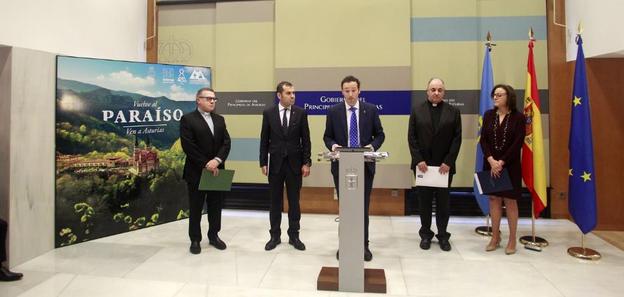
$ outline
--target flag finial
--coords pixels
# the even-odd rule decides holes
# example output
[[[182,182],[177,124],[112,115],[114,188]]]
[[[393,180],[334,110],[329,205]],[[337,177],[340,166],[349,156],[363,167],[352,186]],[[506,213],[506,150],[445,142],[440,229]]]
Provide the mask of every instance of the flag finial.
[[[492,35],[490,31],[488,31],[486,37],[486,42],[485,44],[488,49],[488,51],[491,51],[492,47],[497,45],[495,44],[497,43],[492,42]]]
[[[528,33],[529,38],[531,41],[535,41],[534,31],[532,27],[533,26],[531,26]]]
[[[579,21],[577,28],[577,35],[581,35],[583,31],[582,21]]]

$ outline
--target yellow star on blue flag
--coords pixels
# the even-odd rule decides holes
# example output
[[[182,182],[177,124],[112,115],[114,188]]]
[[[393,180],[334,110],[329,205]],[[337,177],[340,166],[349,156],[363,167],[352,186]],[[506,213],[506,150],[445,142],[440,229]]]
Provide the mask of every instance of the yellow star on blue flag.
[[[575,107],[579,105],[581,105],[581,99],[582,98],[578,97],[575,96],[573,100],[573,103]]]
[[[590,181],[591,179],[591,174],[587,172],[583,172],[585,173],[580,177],[582,178],[584,182]]]

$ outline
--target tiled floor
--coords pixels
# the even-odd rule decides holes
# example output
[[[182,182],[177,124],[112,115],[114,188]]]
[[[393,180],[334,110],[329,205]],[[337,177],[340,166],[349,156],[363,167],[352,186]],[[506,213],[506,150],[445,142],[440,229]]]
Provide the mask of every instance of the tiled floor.
[[[225,251],[216,250],[203,241],[201,255],[188,254],[187,220],[175,222],[54,250],[13,269],[26,274],[22,282],[0,283],[0,297],[25,296],[148,296],[152,297],[213,296],[361,296],[354,293],[316,291],[316,279],[322,266],[336,266],[337,228],[333,215],[302,215],[301,239],[307,244],[307,251],[298,251],[288,245],[286,233],[282,237],[283,243],[274,250],[266,253],[263,248],[268,236],[268,212],[234,211],[226,210],[223,214],[223,229],[219,235],[229,245]],[[624,289],[624,252],[590,233],[586,238],[586,245],[602,253],[603,259],[593,262],[579,260],[566,254],[567,247],[580,245],[580,233],[575,225],[566,220],[537,220],[538,235],[548,239],[551,244],[540,253],[519,248],[517,255],[505,256],[503,249],[488,253],[483,251],[488,239],[475,233],[473,228],[483,224],[483,218],[452,217],[449,228],[453,250],[443,253],[434,242],[431,250],[424,251],[419,248],[418,229],[420,225],[418,217],[371,217],[371,249],[375,257],[365,267],[385,269],[389,296],[621,296]],[[530,220],[520,220],[519,234],[524,236],[530,232]],[[506,224],[503,228],[503,248],[505,243]]]

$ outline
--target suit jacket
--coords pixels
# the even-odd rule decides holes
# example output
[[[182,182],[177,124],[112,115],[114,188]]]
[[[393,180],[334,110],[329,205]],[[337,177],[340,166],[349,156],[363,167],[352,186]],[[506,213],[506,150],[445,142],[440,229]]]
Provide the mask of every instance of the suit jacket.
[[[361,101],[359,103],[359,135],[360,145],[363,147],[371,144],[375,151],[379,149],[385,140],[385,136],[378,112],[377,107],[372,104]],[[333,106],[328,110],[326,120],[326,126],[323,139],[326,146],[330,151],[333,145],[337,144],[344,147],[348,147],[349,142],[348,138],[346,108],[345,103],[341,102]],[[366,162],[366,167],[372,175],[375,173],[375,162]],[[332,162],[331,169],[333,174],[337,174],[338,170],[338,166],[337,162]]]
[[[410,169],[415,170],[416,165],[424,160],[430,166],[439,166],[444,163],[451,167],[450,174],[456,173],[455,163],[461,144],[462,138],[462,129],[460,113],[458,109],[445,102],[440,105],[442,109],[439,124],[434,132],[429,104],[427,100],[416,105],[412,110],[409,121],[408,132],[408,141],[412,160]]]
[[[259,161],[261,166],[268,166],[269,172],[277,173],[280,171],[284,157],[288,157],[289,164],[295,173],[301,174],[301,168],[303,164],[311,165],[311,147],[310,134],[307,114],[303,108],[293,105],[291,106],[290,117],[287,131],[285,134],[280,120],[279,105],[275,104],[274,106],[268,108],[263,111]],[[269,165],[268,156],[269,152],[271,156]]]
[[[183,174],[183,178],[189,183],[194,184],[198,184],[201,176],[202,170],[208,162],[216,157],[220,158],[223,162],[219,165],[219,169],[223,169],[231,147],[231,140],[223,117],[213,112],[211,115],[214,126],[214,134],[210,129],[204,118],[198,110],[183,115],[180,121],[180,136],[182,147],[186,157]]]

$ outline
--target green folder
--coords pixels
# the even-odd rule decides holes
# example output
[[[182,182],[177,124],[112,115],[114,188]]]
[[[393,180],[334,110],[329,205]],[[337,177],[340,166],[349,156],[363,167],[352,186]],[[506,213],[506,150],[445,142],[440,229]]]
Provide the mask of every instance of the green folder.
[[[230,191],[231,189],[234,174],[235,170],[220,169],[218,175],[214,177],[213,173],[204,168],[202,172],[201,178],[199,183],[198,190],[205,191]]]

